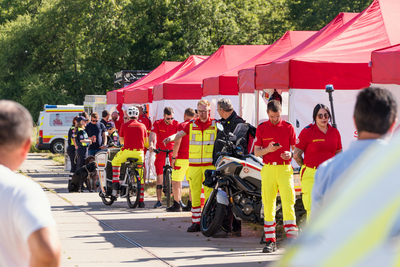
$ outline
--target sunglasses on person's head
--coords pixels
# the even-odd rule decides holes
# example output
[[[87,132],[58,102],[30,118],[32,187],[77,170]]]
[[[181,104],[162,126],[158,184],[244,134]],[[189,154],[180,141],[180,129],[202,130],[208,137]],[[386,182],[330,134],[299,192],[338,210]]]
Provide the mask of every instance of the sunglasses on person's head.
[[[173,120],[175,118],[174,117],[170,118],[164,118],[169,121],[169,120]]]
[[[327,119],[331,116],[327,113],[323,114],[319,114],[316,116],[320,119],[323,119],[325,116],[325,119]]]

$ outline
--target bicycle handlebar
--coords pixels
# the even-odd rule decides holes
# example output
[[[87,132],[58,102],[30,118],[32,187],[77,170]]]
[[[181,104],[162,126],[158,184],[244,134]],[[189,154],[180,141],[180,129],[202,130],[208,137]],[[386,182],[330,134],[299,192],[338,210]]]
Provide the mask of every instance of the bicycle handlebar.
[[[164,152],[168,154],[173,152],[173,150],[167,150],[157,149],[153,149],[153,151],[157,154],[161,152]]]

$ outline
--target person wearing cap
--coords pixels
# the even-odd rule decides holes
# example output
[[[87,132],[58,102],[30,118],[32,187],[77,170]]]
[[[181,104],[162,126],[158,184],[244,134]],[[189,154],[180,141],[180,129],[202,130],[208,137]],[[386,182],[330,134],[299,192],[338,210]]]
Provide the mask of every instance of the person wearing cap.
[[[116,132],[115,124],[112,122],[108,122],[106,126],[106,128],[108,132],[108,138],[109,136],[108,143],[108,147],[120,147],[119,135],[117,131]]]
[[[298,233],[294,208],[295,200],[295,195],[293,177],[293,170],[290,162],[294,154],[289,149],[295,150],[296,136],[294,128],[290,123],[281,119],[282,106],[279,101],[275,100],[268,101],[267,110],[269,120],[259,125],[256,131],[255,149],[254,154],[258,157],[262,156],[264,165],[261,171],[262,197],[262,201],[264,205],[264,224],[265,238],[267,243],[263,250],[264,253],[270,253],[276,251],[276,236],[275,231],[276,225],[275,221],[276,207],[276,197],[279,189],[282,204],[283,216],[283,226],[289,242],[296,238]]]
[[[88,152],[88,146],[92,143],[95,138],[95,136],[89,138],[85,130],[85,129],[88,119],[82,116],[81,116],[77,118],[77,124],[75,128],[75,143],[77,146],[77,164],[76,169],[78,169],[82,167],[87,156]]]
[[[112,161],[113,181],[112,179],[113,187],[112,196],[116,197],[119,191],[119,187],[120,167],[129,158],[137,158],[139,163],[143,163],[144,157],[143,151],[144,149],[144,145],[147,141],[147,132],[145,126],[137,120],[139,113],[137,107],[133,106],[127,110],[127,114],[131,120],[123,124],[120,129],[120,141],[124,146],[115,156]],[[139,203],[139,208],[144,208],[144,187],[143,174],[140,168],[139,172],[141,184]]]

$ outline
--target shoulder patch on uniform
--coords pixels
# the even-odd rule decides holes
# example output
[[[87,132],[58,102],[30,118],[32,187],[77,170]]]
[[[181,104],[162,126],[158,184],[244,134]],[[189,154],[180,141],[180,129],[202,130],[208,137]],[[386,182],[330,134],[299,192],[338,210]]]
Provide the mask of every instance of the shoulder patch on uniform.
[[[307,129],[311,127],[311,125],[308,125],[303,128],[306,129]]]
[[[285,121],[286,123],[291,124],[289,121]]]
[[[260,126],[265,123],[263,122],[258,125]]]

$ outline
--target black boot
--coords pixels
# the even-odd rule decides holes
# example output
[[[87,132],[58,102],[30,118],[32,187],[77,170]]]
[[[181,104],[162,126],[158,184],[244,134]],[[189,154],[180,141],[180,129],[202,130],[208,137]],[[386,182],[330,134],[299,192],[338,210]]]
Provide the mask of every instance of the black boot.
[[[173,204],[170,207],[166,208],[166,211],[169,212],[181,212],[181,205],[177,202],[174,200]]]
[[[119,182],[117,183],[113,183],[113,185],[112,196],[116,197],[119,193]]]
[[[267,241],[266,245],[263,249],[263,253],[271,253],[276,251],[276,243],[271,241]]]
[[[182,205],[182,211],[191,211],[192,205],[191,201],[189,200],[187,205],[184,207]]]

